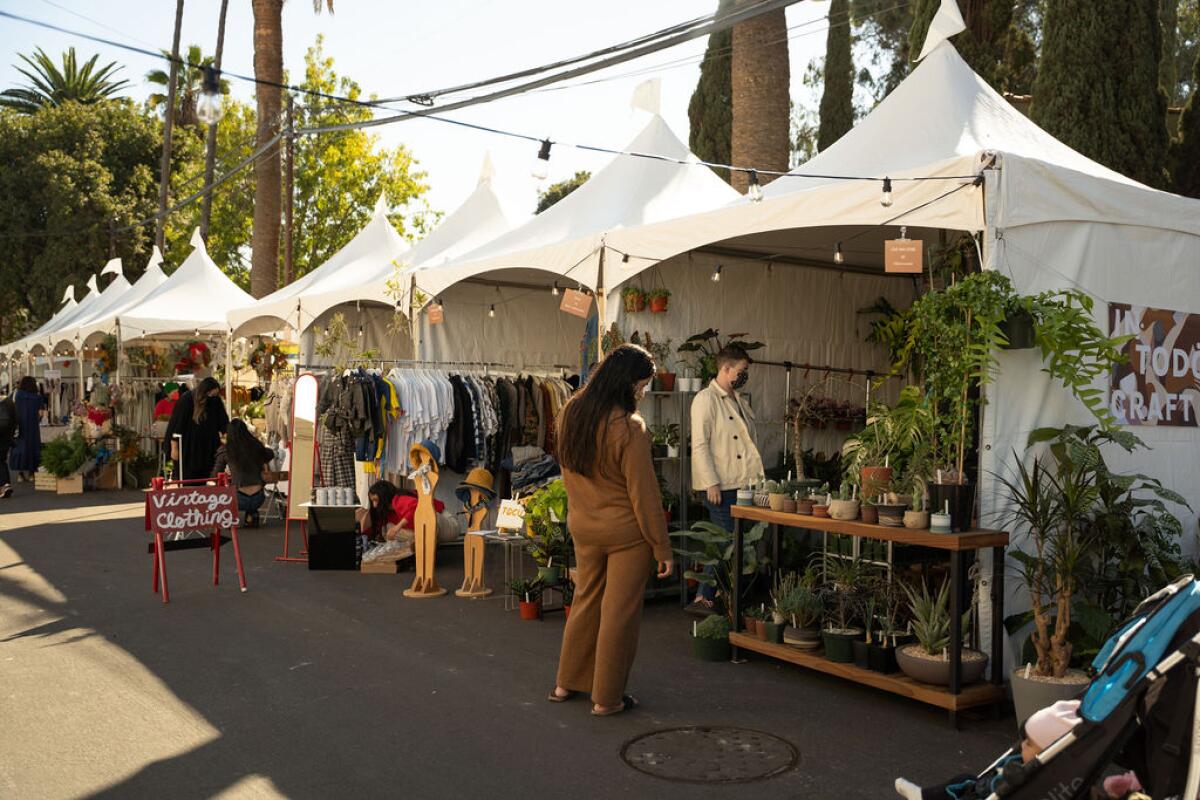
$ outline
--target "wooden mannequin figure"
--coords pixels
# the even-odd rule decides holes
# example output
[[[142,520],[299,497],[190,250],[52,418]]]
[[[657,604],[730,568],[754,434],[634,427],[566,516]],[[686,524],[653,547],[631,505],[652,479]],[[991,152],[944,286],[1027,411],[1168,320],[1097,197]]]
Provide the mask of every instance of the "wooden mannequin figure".
[[[413,521],[414,533],[414,548],[416,564],[416,577],[410,589],[404,591],[404,596],[412,598],[431,598],[446,594],[447,590],[437,585],[435,574],[435,563],[437,543],[437,516],[433,503],[434,493],[438,480],[437,458],[441,453],[435,444],[427,440],[411,447],[410,464],[413,470],[409,476],[414,482],[418,497],[418,501]]]
[[[493,591],[484,585],[484,568],[485,542],[482,536],[473,536],[469,532],[481,530],[489,512],[489,506],[494,494],[492,490],[493,476],[487,469],[477,468],[470,472],[466,478],[456,489],[456,496],[463,502],[468,524],[468,533],[464,541],[464,580],[461,588],[456,591],[456,596],[471,598],[486,597]]]

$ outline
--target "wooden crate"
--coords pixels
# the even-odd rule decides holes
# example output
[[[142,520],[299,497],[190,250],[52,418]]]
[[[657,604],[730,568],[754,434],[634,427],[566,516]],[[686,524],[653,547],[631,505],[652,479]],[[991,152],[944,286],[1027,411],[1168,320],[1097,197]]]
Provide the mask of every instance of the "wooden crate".
[[[58,485],[58,480],[55,476],[44,470],[38,470],[34,476],[34,482],[35,490],[40,491],[57,491]]]
[[[84,490],[83,487],[83,478],[82,474],[76,474],[66,478],[57,479],[57,493],[61,495],[76,494],[82,494]]]

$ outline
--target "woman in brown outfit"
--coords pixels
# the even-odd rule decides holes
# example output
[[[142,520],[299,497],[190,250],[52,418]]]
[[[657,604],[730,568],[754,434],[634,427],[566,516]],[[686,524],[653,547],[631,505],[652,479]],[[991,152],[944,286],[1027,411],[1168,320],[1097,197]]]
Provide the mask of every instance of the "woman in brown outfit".
[[[601,362],[582,390],[565,407],[561,415],[558,448],[568,500],[568,527],[575,544],[577,571],[572,613],[565,628],[556,687],[547,699],[560,703],[580,693],[590,693],[594,715],[607,716],[635,707],[638,701],[623,693],[637,648],[645,586],[654,560],[659,578],[671,576],[674,567],[658,481],[653,469],[650,440],[644,420],[636,413],[637,405],[656,369],[649,352],[635,345],[621,345]]]

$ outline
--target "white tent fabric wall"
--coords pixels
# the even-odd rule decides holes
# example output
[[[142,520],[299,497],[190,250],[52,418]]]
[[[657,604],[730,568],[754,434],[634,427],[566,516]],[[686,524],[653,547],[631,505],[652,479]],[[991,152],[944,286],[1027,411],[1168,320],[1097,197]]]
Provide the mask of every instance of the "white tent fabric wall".
[[[420,353],[422,359],[431,360],[496,362],[521,367],[548,366],[557,364],[572,365],[577,372],[580,361],[580,345],[584,331],[584,320],[558,310],[561,297],[554,297],[548,289],[501,288],[473,283],[459,283],[442,291],[445,322],[437,325],[430,325],[426,311],[418,315]],[[486,277],[505,281],[505,272]],[[489,309],[495,304],[496,318],[489,317]]]
[[[407,330],[407,321],[404,317],[399,320],[402,330],[395,330],[396,317],[394,310],[387,306],[364,304],[359,307],[351,303],[330,308],[313,321],[300,337],[300,363],[307,366],[328,367],[333,365],[336,359],[332,356],[322,356],[316,352],[317,346],[324,341],[324,332],[337,315],[342,315],[352,342],[344,348],[343,356],[356,355],[370,351],[378,353],[380,359],[410,359],[412,352],[412,342]],[[362,337],[358,334],[361,325]]]
[[[667,314],[642,313],[625,314],[618,287],[609,300],[610,317],[627,333],[648,331],[655,341],[670,337],[673,351],[690,335],[715,327],[723,336],[744,331],[748,341],[763,341],[767,346],[751,355],[765,360],[838,366],[886,373],[889,365],[885,349],[865,341],[870,319],[856,313],[883,296],[899,308],[910,305],[916,294],[911,279],[775,264],[768,269],[768,262],[698,253],[670,259],[642,276],[641,286],[666,286],[672,293]],[[780,464],[783,448],[785,369],[761,365],[752,369],[748,387],[758,421],[759,448],[768,467]],[[866,393],[866,377],[831,376],[820,395],[863,406]],[[828,455],[840,448],[845,432],[809,430],[803,440],[804,446]],[[821,374],[793,371],[793,397],[801,387],[821,380]],[[895,399],[896,386],[886,386],[872,396],[882,399]],[[687,354],[676,354],[675,368],[683,375]],[[715,284],[710,278],[717,264],[722,264],[722,280]]]

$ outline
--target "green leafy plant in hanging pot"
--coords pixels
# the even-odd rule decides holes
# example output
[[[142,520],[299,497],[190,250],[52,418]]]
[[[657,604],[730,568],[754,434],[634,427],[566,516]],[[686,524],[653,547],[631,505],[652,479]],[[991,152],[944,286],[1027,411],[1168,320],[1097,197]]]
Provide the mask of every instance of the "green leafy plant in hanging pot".
[[[647,294],[642,288],[635,286],[626,286],[621,291],[621,295],[625,313],[637,313],[645,310],[647,301]]]
[[[669,307],[670,290],[663,288],[657,288],[647,291],[647,297],[651,313],[664,313],[668,311]]]
[[[707,385],[717,374],[716,356],[725,346],[738,345],[749,354],[766,346],[763,342],[744,341],[745,333],[736,333],[722,339],[718,329],[710,328],[702,332],[691,336],[677,348],[677,352],[684,354],[690,359],[692,368],[703,384]]]

